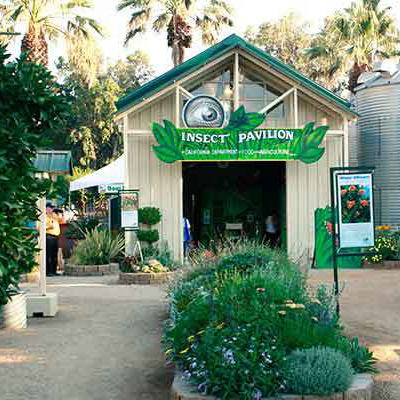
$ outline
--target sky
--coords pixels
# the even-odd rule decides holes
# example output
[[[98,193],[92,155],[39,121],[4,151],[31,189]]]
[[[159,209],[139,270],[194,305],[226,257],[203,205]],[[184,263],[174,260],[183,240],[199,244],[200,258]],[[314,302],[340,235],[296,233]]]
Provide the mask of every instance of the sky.
[[[166,33],[155,34],[150,31],[143,35],[133,38],[127,48],[123,46],[124,39],[130,14],[129,11],[117,12],[116,7],[120,0],[92,0],[94,7],[94,17],[105,29],[107,36],[99,41],[105,58],[112,62],[121,59],[137,50],[145,50],[150,56],[150,60],[157,76],[172,67],[171,56],[171,49],[166,46]],[[257,26],[263,22],[276,20],[292,11],[301,18],[310,22],[311,26],[311,32],[317,32],[322,25],[325,17],[332,14],[337,10],[351,5],[352,0],[244,0],[228,0],[235,10],[233,17],[235,23],[234,27],[226,30],[221,36],[221,40],[230,34],[234,33],[243,36],[247,26]],[[397,19],[400,27],[400,0],[382,0],[382,6],[392,6],[392,13]],[[186,55],[187,59],[205,49],[199,38],[195,38],[192,48],[187,50]],[[55,59],[64,52],[63,46],[58,44],[50,49],[50,63],[54,64]],[[18,42],[14,48],[20,47]]]

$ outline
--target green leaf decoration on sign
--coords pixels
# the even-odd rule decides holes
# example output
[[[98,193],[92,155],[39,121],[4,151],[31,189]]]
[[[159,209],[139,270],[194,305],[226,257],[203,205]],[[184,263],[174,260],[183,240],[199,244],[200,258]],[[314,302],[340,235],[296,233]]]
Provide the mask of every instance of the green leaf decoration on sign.
[[[228,126],[224,129],[229,130],[233,130],[250,131],[256,128],[264,122],[265,118],[265,114],[258,113],[252,112],[254,113],[246,113],[244,106],[240,106],[237,110],[231,113],[230,120]]]
[[[314,130],[314,122],[310,122],[304,127],[302,132],[293,142],[290,149],[295,158],[305,163],[312,163],[317,162],[323,155],[326,149],[317,147],[322,143],[329,126],[320,126]]]
[[[178,160],[182,160],[183,156],[181,150],[182,142],[181,135],[177,131],[175,127],[171,122],[164,120],[165,127],[163,127],[157,123],[153,123],[153,132],[156,139],[160,146],[153,146],[155,153],[160,160],[167,163],[172,163]]]

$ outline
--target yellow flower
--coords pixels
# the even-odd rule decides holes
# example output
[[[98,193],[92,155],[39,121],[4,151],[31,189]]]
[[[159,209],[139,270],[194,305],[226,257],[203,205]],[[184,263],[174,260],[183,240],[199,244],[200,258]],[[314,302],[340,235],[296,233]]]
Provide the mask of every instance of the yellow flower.
[[[316,299],[312,302],[315,304],[321,305],[321,302],[317,299]]]
[[[184,354],[188,352],[190,348],[189,347],[185,349],[180,352],[179,354]]]
[[[310,318],[312,319],[311,320],[315,322],[318,322],[318,318],[314,316]]]
[[[200,331],[196,333],[199,335],[200,335],[204,333],[206,331],[204,330],[200,330]]]
[[[174,350],[171,348],[169,350],[168,348],[165,352],[165,355],[169,356],[168,355]]]
[[[278,311],[278,314],[284,316],[286,315],[286,311],[280,310],[282,311]]]
[[[216,326],[216,329],[222,329],[224,326],[225,325],[223,321],[222,323]]]
[[[284,304],[293,304],[294,303],[293,300],[288,300],[284,301]]]
[[[195,336],[191,335],[193,336],[189,336],[188,339],[189,342],[194,342],[195,340]]]

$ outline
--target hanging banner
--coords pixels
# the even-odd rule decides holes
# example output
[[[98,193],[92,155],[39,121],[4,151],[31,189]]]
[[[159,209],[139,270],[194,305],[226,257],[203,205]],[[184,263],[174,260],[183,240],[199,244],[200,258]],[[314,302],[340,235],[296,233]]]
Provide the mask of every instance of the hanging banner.
[[[121,217],[121,227],[125,229],[135,230],[139,228],[138,218],[139,198],[139,192],[132,190],[124,190],[119,192],[120,199]]]
[[[336,175],[336,186],[338,202],[339,218],[339,248],[355,248],[374,247],[374,241],[373,198],[373,192],[372,173],[345,173]]]
[[[242,105],[238,110],[232,113],[228,125],[223,128],[177,128],[169,121],[164,120],[164,127],[157,123],[153,123],[153,134],[159,145],[153,147],[156,156],[162,161],[168,163],[179,161],[218,161],[263,160],[299,160],[305,163],[315,163],[323,156],[325,149],[318,146],[322,143],[329,126],[314,127],[314,122],[309,123],[302,129],[256,129],[264,122],[265,114],[255,113],[246,113]]]

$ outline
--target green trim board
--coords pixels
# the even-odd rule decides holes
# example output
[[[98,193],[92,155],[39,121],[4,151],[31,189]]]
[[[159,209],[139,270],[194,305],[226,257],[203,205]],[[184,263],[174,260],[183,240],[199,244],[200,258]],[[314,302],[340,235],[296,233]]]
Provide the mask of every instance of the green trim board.
[[[181,79],[205,65],[229,52],[233,49],[238,48],[248,53],[274,68],[274,69],[288,77],[298,84],[307,88],[331,102],[346,112],[356,116],[357,114],[351,108],[350,103],[322,86],[311,80],[293,68],[287,65],[281,61],[246,41],[237,35],[233,34],[215,45],[210,47],[204,51],[147,83],[117,101],[116,105],[118,114],[134,106],[150,96],[175,83]]]
[[[308,164],[316,162],[322,157],[325,151],[324,147],[319,147],[323,140],[329,126],[314,127],[314,122],[307,123],[303,129],[257,129],[265,120],[265,114],[257,113],[246,113],[242,105],[238,110],[232,113],[228,125],[223,128],[176,128],[170,121],[164,120],[164,126],[157,123],[153,123],[153,134],[158,143],[153,149],[159,160],[169,164],[178,161],[235,161],[258,160],[277,160],[281,161],[298,160]]]

